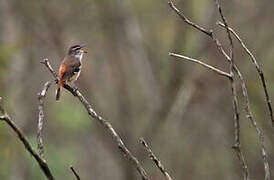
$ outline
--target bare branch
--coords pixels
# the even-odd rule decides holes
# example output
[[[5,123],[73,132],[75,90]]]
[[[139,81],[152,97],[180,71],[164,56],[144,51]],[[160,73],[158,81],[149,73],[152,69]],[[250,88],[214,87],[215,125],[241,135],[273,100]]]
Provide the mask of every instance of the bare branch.
[[[228,25],[227,24],[226,19],[222,11],[222,9],[220,5],[218,0],[215,0],[218,10],[223,22],[224,22],[226,30],[230,45],[230,73],[232,77],[231,80],[232,101],[233,105],[234,114],[234,118],[235,142],[233,146],[233,149],[236,151],[237,155],[238,158],[242,166],[244,177],[244,179],[248,180],[249,178],[249,174],[248,169],[245,158],[241,149],[240,136],[240,128],[239,109],[237,92],[236,88],[234,72],[233,71],[235,66],[234,59],[233,43],[230,32],[228,29]],[[240,71],[237,73],[240,74]]]
[[[143,138],[140,138],[139,140],[142,145],[143,145],[147,152],[150,158],[155,164],[159,169],[165,177],[168,180],[172,180],[172,179],[168,173],[165,169],[161,162],[160,161],[154,154],[146,142]]]
[[[31,146],[29,142],[25,136],[22,132],[11,119],[9,115],[7,114],[2,105],[1,98],[0,99],[0,109],[3,114],[4,115],[0,116],[0,120],[2,120],[6,122],[12,129],[17,135],[19,139],[24,145],[27,151],[32,155],[39,165],[44,174],[46,175],[47,179],[52,180],[54,180],[54,178],[46,162],[41,158],[40,157]]]
[[[258,127],[256,122],[251,113],[249,101],[247,91],[246,89],[244,80],[239,70],[235,64],[233,62],[233,68],[236,72],[238,77],[240,78],[242,91],[245,101],[246,106],[245,110],[247,114],[247,116],[251,122],[257,133],[259,137],[259,141],[261,148],[262,155],[264,163],[265,175],[265,179],[270,179],[270,173],[269,164],[267,159],[267,155],[264,143],[264,137],[262,132]],[[196,28],[197,29],[211,37],[211,38],[216,45],[218,50],[222,53],[226,60],[230,62],[232,59],[226,53],[222,45],[219,41],[213,34],[213,32],[211,35],[206,33],[200,29]],[[242,157],[241,160],[242,165],[243,163],[243,169],[245,177],[245,178],[249,179],[248,175],[247,166],[243,157],[242,153],[238,153],[238,157]],[[268,93],[265,94],[267,94],[266,96],[270,112],[271,113],[272,113],[272,109],[269,98]],[[235,134],[239,134],[239,125],[235,130]],[[264,89],[266,90],[266,84],[263,82]],[[262,80],[263,79],[264,79],[263,75],[260,75]],[[239,139],[239,137],[235,137],[235,139]],[[240,144],[238,140],[238,143],[235,144]],[[231,38],[228,39],[231,41]],[[233,146],[235,149],[235,145]],[[240,146],[236,146],[239,147],[240,149]]]
[[[77,180],[80,180],[80,176],[78,174],[74,169],[73,166],[70,166],[71,171],[72,171],[75,176]]]
[[[227,60],[230,61],[230,58],[225,51],[222,45],[217,38],[216,39],[213,33],[213,30],[206,30],[206,29],[201,27],[188,19],[183,13],[182,11],[178,10],[178,8],[173,4],[171,0],[168,3],[172,10],[187,24],[193,27],[199,31],[205,34],[211,38],[217,47],[217,48],[220,52],[220,53],[224,55]]]
[[[147,175],[146,171],[144,169],[141,165],[138,160],[127,148],[124,144],[123,142],[110,123],[106,120],[97,114],[92,108],[90,104],[86,99],[80,92],[77,88],[75,89],[71,87],[68,85],[64,85],[64,88],[68,90],[71,93],[78,98],[78,99],[83,105],[87,111],[90,116],[96,120],[103,126],[113,139],[116,143],[119,149],[122,153],[135,167],[141,176],[143,180],[147,180],[150,179]],[[46,59],[44,59],[41,63],[45,65],[50,71],[51,73],[54,77],[57,82],[58,80],[56,74],[51,67],[48,60]]]
[[[249,179],[249,175],[247,165],[243,154],[240,147],[240,135],[239,116],[238,103],[234,78],[233,69],[238,69],[236,65],[234,64],[233,55],[233,46],[232,39],[233,38],[229,37],[231,49],[230,51],[231,55],[230,54],[231,57],[228,56],[219,40],[214,36],[213,31],[210,31],[213,33],[206,33],[203,29],[199,28],[196,28],[200,26],[197,26],[194,28],[209,36],[215,44],[220,53],[224,56],[227,61],[230,62],[230,77],[232,93],[233,103],[234,117],[235,137],[235,143],[233,146],[237,153],[237,155],[243,168],[244,178],[247,180]],[[185,17],[182,13],[178,14],[178,10],[170,1],[169,5],[170,4],[176,8],[172,8],[184,21],[186,23],[192,26],[193,23],[190,21],[192,23],[189,23],[182,18],[182,16]],[[218,6],[218,2],[216,1],[218,8],[223,20],[226,22],[224,17],[220,8],[220,6]],[[237,71],[237,75],[239,76],[240,71]],[[207,30],[206,30],[206,31],[210,32]]]
[[[217,6],[218,10],[223,22],[224,22],[225,28],[226,29],[229,41],[231,50],[231,57],[230,57],[232,62],[232,67],[233,65],[234,64],[233,59],[233,43],[232,38],[230,32],[228,28],[228,25],[225,17],[222,11],[222,9],[220,5],[219,0],[217,0],[215,1]],[[233,69],[233,67],[232,68],[231,66],[231,72]]]
[[[263,160],[265,173],[265,180],[270,180],[270,170],[267,153],[265,146],[264,137],[264,135],[261,130],[258,126],[257,123],[254,118],[251,111],[247,90],[244,79],[242,75],[238,69],[236,67],[235,70],[238,76],[239,76],[242,92],[243,96],[244,96],[245,104],[245,110],[247,114],[247,117],[250,121],[252,125],[255,129],[258,135],[259,141],[261,148],[261,152]]]
[[[229,31],[234,35],[243,48],[250,57],[252,62],[255,66],[260,77],[263,87],[267,104],[269,111],[272,123],[273,128],[274,126],[274,121],[273,110],[269,94],[267,89],[266,82],[264,75],[264,74],[255,57],[247,47],[240,37],[232,28],[228,27]],[[217,22],[217,26],[218,25],[222,27],[226,27],[225,26],[223,23],[219,22]]]
[[[44,86],[44,87],[40,93],[38,93],[39,107],[38,105],[39,112],[37,134],[38,153],[41,158],[45,161],[46,161],[43,155],[43,148],[42,131],[43,126],[44,112],[43,110],[44,106],[44,99],[46,95],[46,93],[49,88],[51,84],[50,82],[46,82]]]
[[[213,34],[212,30],[207,30],[204,28],[196,24],[191,21],[176,7],[171,0],[168,3],[171,9],[173,9],[182,20],[189,25],[208,35],[211,36],[212,36],[212,32]]]
[[[169,55],[175,57],[179,57],[179,58],[187,60],[201,65],[213,71],[218,74],[226,77],[230,79],[231,77],[231,75],[230,74],[219,69],[205,63],[199,60],[185,56],[173,53],[169,53]]]
[[[247,113],[247,117],[249,118],[253,125],[259,137],[259,141],[261,146],[262,155],[264,163],[265,176],[265,180],[269,180],[270,178],[270,173],[269,164],[267,159],[267,155],[264,143],[264,137],[262,132],[258,127],[256,122],[253,117],[250,107],[249,99],[248,96],[247,91],[243,77],[240,72],[241,71],[235,69],[240,79],[241,83],[242,91],[245,101],[246,106],[245,109]],[[224,24],[230,43],[232,51],[231,60],[231,72],[232,72],[234,67],[233,52],[233,45],[232,41],[231,32],[224,16],[222,12],[222,10],[218,0],[216,0],[216,3],[220,14]],[[236,88],[234,91],[236,92]],[[239,126],[239,121],[238,124]]]

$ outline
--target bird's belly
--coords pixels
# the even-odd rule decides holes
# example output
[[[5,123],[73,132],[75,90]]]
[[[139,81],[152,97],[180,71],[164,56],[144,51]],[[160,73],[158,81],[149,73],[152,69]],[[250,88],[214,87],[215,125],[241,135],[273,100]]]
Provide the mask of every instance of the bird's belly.
[[[71,76],[68,80],[68,82],[73,82],[77,80],[79,76],[81,71],[77,72],[75,72],[73,76]]]

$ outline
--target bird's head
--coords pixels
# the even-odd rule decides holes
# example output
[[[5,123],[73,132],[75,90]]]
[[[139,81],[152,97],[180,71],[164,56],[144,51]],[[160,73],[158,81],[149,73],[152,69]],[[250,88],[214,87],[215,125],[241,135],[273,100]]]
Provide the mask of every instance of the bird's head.
[[[84,55],[82,54],[87,53],[87,51],[83,50],[83,47],[85,47],[85,45],[73,45],[75,46],[71,46],[68,51],[69,56],[70,55],[77,56]]]

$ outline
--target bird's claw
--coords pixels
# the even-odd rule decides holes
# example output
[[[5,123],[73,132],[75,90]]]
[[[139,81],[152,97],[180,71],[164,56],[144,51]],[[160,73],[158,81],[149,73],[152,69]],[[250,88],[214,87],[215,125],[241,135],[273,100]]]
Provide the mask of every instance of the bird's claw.
[[[74,94],[76,94],[78,90],[78,87],[72,87]]]

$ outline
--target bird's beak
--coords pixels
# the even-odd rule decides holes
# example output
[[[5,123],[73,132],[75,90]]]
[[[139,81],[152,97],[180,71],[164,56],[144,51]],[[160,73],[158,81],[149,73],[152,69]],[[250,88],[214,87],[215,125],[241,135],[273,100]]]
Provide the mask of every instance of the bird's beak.
[[[88,52],[82,49],[79,51],[82,53],[86,53]]]
[[[81,49],[87,46],[85,45],[87,44],[82,44],[84,45],[80,45],[81,51],[83,53],[87,53],[87,51]]]

